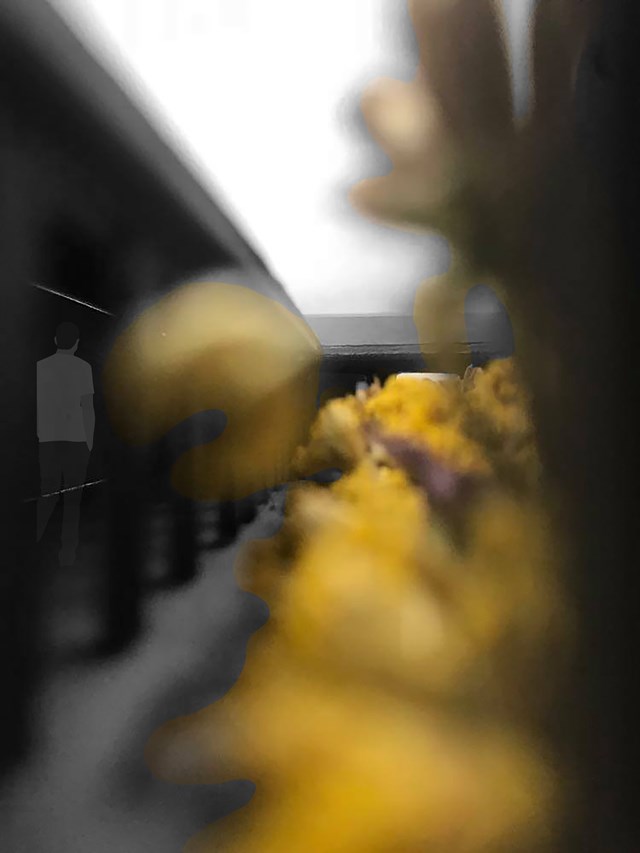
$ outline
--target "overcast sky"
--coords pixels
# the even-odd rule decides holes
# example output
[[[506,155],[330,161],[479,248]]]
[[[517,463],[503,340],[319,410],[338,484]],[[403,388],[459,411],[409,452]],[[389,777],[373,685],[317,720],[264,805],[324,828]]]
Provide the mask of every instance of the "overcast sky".
[[[369,313],[411,313],[418,282],[447,268],[447,246],[437,238],[411,236],[367,222],[348,208],[345,189],[359,177],[376,171],[376,153],[355,122],[358,95],[367,82],[381,75],[409,78],[415,70],[404,2],[396,0],[321,0],[315,3],[288,0],[52,0],[117,76],[134,92],[189,161],[203,183],[220,192],[230,214],[240,224],[301,309],[308,314]],[[513,33],[521,32],[528,0],[508,0]]]

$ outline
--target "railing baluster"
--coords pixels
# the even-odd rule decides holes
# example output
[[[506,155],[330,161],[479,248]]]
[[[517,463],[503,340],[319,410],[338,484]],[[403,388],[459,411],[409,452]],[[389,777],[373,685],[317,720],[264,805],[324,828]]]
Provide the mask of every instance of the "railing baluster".
[[[141,628],[142,620],[142,577],[144,553],[143,538],[143,527],[145,516],[142,476],[143,470],[139,459],[114,442],[110,464],[109,491],[108,538],[105,642],[107,651],[118,651],[136,638]]]
[[[218,520],[219,526],[219,533],[217,545],[224,546],[230,543],[236,538],[238,531],[238,521],[237,508],[235,502],[231,501],[225,501],[220,503]]]
[[[143,591],[148,538],[150,534],[151,491],[153,456],[145,447],[132,450],[124,447],[114,436],[112,440],[109,486],[110,495],[107,536],[109,541],[105,625],[106,632],[105,641],[106,651],[118,651],[134,640],[142,628],[143,616]],[[133,300],[143,300],[157,288],[159,269],[156,255],[152,247],[140,243],[129,247],[113,260],[112,277],[126,277]]]
[[[172,516],[171,548],[170,581],[179,584],[188,583],[196,576],[198,543],[197,542],[197,526],[198,518],[194,501],[178,497],[174,497],[171,508]]]

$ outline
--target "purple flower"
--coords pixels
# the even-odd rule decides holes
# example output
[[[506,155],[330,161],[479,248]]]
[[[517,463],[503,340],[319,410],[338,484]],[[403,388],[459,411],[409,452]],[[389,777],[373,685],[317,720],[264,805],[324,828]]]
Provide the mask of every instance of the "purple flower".
[[[457,471],[436,458],[425,445],[409,438],[384,433],[376,426],[371,425],[368,430],[370,440],[382,447],[396,466],[404,470],[414,483],[424,491],[430,503],[434,508],[461,507],[475,494],[480,482],[479,477]]]

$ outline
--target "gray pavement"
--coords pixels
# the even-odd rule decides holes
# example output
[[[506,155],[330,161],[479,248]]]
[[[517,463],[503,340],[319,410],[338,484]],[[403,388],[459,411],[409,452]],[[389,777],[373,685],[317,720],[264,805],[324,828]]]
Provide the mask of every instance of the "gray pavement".
[[[131,649],[117,657],[100,661],[55,654],[78,645],[93,632],[91,596],[96,594],[93,567],[98,565],[100,518],[86,519],[78,565],[65,571],[52,564],[52,592],[48,608],[47,637],[51,659],[37,699],[34,723],[39,738],[30,760],[12,778],[0,805],[1,851],[9,853],[179,853],[190,836],[209,823],[247,802],[254,790],[250,782],[240,781],[220,786],[175,786],[155,780],[144,765],[143,750],[149,736],[159,724],[207,705],[224,694],[238,677],[245,659],[247,640],[269,615],[265,603],[239,590],[232,571],[239,550],[247,540],[273,534],[279,526],[278,513],[263,508],[254,522],[243,530],[237,542],[225,550],[209,550],[201,555],[197,579],[186,587],[153,591],[146,599],[144,634]]]

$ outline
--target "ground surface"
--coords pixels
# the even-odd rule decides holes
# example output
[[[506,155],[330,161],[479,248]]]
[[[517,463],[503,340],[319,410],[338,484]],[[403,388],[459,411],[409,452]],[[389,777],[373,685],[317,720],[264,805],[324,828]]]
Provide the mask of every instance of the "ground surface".
[[[211,703],[226,692],[242,670],[248,638],[269,616],[263,602],[238,590],[232,571],[239,550],[247,539],[271,535],[279,526],[279,511],[264,508],[230,548],[203,551],[196,580],[184,587],[150,592],[145,603],[145,632],[129,651],[111,659],[95,660],[78,654],[84,645],[88,647],[95,628],[103,517],[100,498],[93,496],[84,507],[81,545],[76,566],[67,570],[57,567],[55,535],[49,534],[50,589],[46,590],[48,665],[38,697],[35,724],[39,739],[30,761],[15,774],[0,804],[1,850],[8,853],[177,853],[198,829],[247,802],[253,790],[251,783],[241,781],[215,787],[174,786],[154,780],[144,764],[143,749],[150,734],[163,722]],[[164,521],[159,517],[157,525],[159,535]]]

